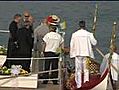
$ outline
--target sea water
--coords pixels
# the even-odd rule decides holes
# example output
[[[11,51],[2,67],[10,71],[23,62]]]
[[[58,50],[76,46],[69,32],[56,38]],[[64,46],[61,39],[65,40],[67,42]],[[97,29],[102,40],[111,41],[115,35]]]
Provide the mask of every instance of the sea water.
[[[116,40],[117,48],[119,48],[119,38],[118,29],[119,11],[119,2],[117,1],[113,2],[113,1],[103,1],[98,2],[90,1],[86,2],[80,1],[33,1],[29,2],[25,1],[13,1],[15,2],[8,1],[3,2],[0,2],[0,29],[3,30],[8,30],[9,23],[12,21],[13,17],[16,13],[18,13],[22,14],[24,10],[29,10],[30,12],[33,16],[35,20],[34,27],[35,29],[40,23],[41,19],[42,19],[51,14],[55,14],[59,16],[63,22],[63,20],[66,20],[67,24],[67,27],[65,31],[65,46],[68,47],[69,47],[70,41],[71,36],[73,32],[74,32],[79,28],[78,24],[80,20],[85,20],[86,22],[86,24],[87,30],[92,31],[93,20],[94,16],[95,4],[98,4],[98,14],[97,19],[96,34],[96,38],[98,41],[97,47],[101,49],[101,51],[105,54],[109,52],[109,47],[112,29],[113,23],[115,20],[117,23],[117,29],[116,33],[117,37]],[[7,47],[8,35],[9,37],[8,33],[0,33],[0,45],[6,45]],[[100,62],[102,59],[102,57],[95,51],[94,50],[96,59]]]

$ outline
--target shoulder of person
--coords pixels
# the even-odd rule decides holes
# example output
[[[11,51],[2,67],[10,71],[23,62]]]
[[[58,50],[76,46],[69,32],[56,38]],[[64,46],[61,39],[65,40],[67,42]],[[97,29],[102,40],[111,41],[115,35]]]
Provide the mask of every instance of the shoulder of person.
[[[74,32],[73,31],[72,36],[80,32],[80,30],[78,30]]]
[[[17,23],[15,21],[11,21],[10,25],[16,25]]]
[[[77,31],[75,32],[73,32],[71,36],[73,38],[77,35]]]
[[[115,52],[113,52],[114,55],[119,56],[119,54]]]
[[[87,31],[87,34],[91,36],[94,35],[92,32]]]
[[[91,32],[87,29],[83,30],[83,31],[89,34],[94,34]]]
[[[51,35],[50,34],[50,32],[49,32],[45,34],[44,37]]]
[[[58,36],[61,38],[64,38],[59,34],[58,32]]]

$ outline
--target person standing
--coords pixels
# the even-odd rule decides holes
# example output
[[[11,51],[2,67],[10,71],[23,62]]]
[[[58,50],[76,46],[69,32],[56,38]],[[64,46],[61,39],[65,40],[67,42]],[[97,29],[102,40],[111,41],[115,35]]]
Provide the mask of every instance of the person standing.
[[[36,52],[37,50],[40,55],[42,51],[43,36],[44,37],[49,31],[49,24],[48,26],[47,21],[48,20],[44,19],[40,22],[42,23],[34,30],[34,49]]]
[[[119,72],[119,56],[116,52],[117,50],[116,46],[112,46],[114,47],[111,47],[111,49],[113,52],[111,62],[111,63]],[[118,76],[118,72],[112,67],[111,66],[111,71],[110,78],[112,81],[112,85],[114,90],[118,90],[116,88],[118,79],[119,77]],[[100,73],[103,73],[105,69],[107,69],[109,66],[109,60],[108,59],[110,55],[110,53],[109,53],[105,55],[101,64],[100,69]]]
[[[49,27],[50,25],[54,25],[58,26],[58,24],[60,20],[58,16],[54,15],[51,15],[47,17],[42,20],[40,25],[34,30],[34,57],[38,57],[37,58],[44,56],[43,55],[43,48],[42,50],[43,46],[43,38],[49,31]],[[36,64],[38,63],[39,68],[38,66],[39,70],[37,71],[42,71],[44,67],[43,66],[44,62],[45,61],[41,60],[38,59],[38,62]],[[36,71],[36,69],[32,70],[35,71]],[[35,66],[35,61],[34,64]]]
[[[30,73],[30,69],[31,59],[30,59],[32,54],[32,50],[31,52],[32,46],[32,34],[30,30],[29,22],[27,22],[23,25],[25,26],[21,28],[17,31],[18,35],[17,33],[18,37],[18,46],[19,46],[17,51],[18,55],[18,57],[22,59],[21,61],[20,59],[18,65],[22,65],[22,68]],[[24,58],[28,58],[29,59],[24,59]]]
[[[34,51],[34,55],[32,55],[36,58],[42,57],[43,55],[43,48],[42,50],[43,46],[43,38],[49,31],[49,24],[48,26],[47,21],[48,20],[44,19],[42,20],[40,25],[34,29],[34,49],[33,47]],[[38,72],[43,70],[43,66],[44,62],[43,60],[39,60],[38,58],[37,62],[35,61],[33,61],[34,65],[33,63],[34,67],[33,71],[35,72]],[[39,77],[43,75],[41,74],[40,74]]]
[[[89,81],[89,70],[87,68],[86,63],[87,57],[94,58],[93,50],[92,49],[92,45],[96,45],[97,44],[97,40],[94,38],[93,33],[91,33],[87,31],[85,25],[85,21],[80,21],[79,23],[80,29],[72,34],[71,40],[70,43],[70,56],[71,58],[75,58],[75,79],[77,86],[77,88],[80,88],[84,82],[85,83],[87,81]],[[83,74],[83,78],[82,76]]]
[[[43,41],[43,37],[49,32],[49,26],[52,25],[56,25],[57,26],[60,20],[61,19],[57,16],[55,15],[51,15],[47,17],[42,20],[40,25],[34,30],[34,50],[39,52],[41,55],[42,49],[42,45],[41,45]]]
[[[17,58],[17,51],[18,47],[17,43],[18,39],[17,34],[18,29],[18,25],[21,19],[21,15],[20,14],[16,14],[14,17],[14,20],[10,23],[9,28],[10,33],[9,36],[8,47],[7,54],[7,58]],[[9,59],[11,60],[7,59],[4,65],[4,66],[8,66],[6,67],[11,68],[11,65],[15,64],[16,62],[17,64],[17,60],[13,60]]]
[[[31,15],[29,11],[24,11],[23,14],[22,18],[19,24],[19,28],[25,27],[24,26],[26,22],[29,26],[29,29],[32,35],[32,48],[33,48],[34,43],[33,45],[34,39],[34,34],[33,27],[34,19],[32,15]],[[32,51],[32,49],[30,50]],[[31,54],[31,56],[32,56],[32,55]]]
[[[56,28],[58,27],[54,26],[50,26],[50,28],[49,26],[50,32],[46,34],[43,38],[45,46],[44,44],[44,57],[57,57],[60,55],[56,53],[58,48],[61,47],[62,47],[63,43],[64,43],[64,39],[62,38],[60,34],[56,33]],[[50,70],[50,64],[51,66],[51,70],[58,69],[58,58],[55,58],[51,59],[46,59],[45,62],[45,71]],[[49,73],[45,73],[44,76],[45,79],[54,78],[58,78],[58,71],[55,71],[51,73],[51,76],[49,76]],[[53,80],[53,84],[58,84],[57,80]],[[44,84],[47,84],[48,82],[48,80],[43,81]]]

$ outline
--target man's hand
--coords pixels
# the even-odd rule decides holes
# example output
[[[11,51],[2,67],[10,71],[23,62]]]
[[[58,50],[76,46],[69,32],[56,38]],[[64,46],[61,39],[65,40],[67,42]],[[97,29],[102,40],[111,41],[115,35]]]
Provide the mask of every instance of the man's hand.
[[[17,41],[14,42],[16,48],[18,48],[19,47]]]

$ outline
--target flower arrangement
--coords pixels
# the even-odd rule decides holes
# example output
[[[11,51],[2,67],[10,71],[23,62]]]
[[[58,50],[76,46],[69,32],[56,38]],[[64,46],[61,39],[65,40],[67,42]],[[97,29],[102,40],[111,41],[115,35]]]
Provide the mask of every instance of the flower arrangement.
[[[7,68],[6,66],[0,67],[0,75],[7,75],[18,76],[19,75],[28,76],[29,74],[26,70],[22,69],[22,66],[20,65],[12,65],[11,68]]]

